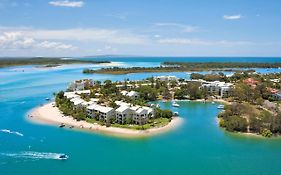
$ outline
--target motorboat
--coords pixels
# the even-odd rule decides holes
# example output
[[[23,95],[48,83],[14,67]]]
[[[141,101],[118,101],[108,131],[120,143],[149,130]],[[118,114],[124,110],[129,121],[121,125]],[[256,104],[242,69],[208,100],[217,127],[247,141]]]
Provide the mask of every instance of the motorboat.
[[[172,113],[175,115],[173,116],[179,116],[179,113],[177,112]]]
[[[172,104],[173,107],[179,107],[180,105],[178,103],[174,102]]]
[[[49,101],[51,99],[49,98],[45,98],[46,101]]]
[[[220,105],[216,108],[219,109],[224,109],[224,105]]]
[[[63,123],[61,123],[59,127],[61,128],[65,127],[65,124]]]
[[[60,155],[59,155],[58,159],[63,160],[67,160],[69,158],[66,154],[62,154]]]

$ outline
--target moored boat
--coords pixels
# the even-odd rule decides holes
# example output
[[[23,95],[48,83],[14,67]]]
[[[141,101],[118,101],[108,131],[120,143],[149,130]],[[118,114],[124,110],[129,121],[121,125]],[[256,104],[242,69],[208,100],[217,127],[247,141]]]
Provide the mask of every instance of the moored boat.
[[[174,102],[173,101],[172,106],[177,107],[181,106],[177,103],[175,102]]]

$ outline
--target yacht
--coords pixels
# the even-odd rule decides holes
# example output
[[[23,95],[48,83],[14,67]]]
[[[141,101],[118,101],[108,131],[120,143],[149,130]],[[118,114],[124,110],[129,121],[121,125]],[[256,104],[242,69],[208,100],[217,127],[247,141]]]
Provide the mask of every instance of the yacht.
[[[220,105],[216,108],[220,109],[224,109],[224,105]]]

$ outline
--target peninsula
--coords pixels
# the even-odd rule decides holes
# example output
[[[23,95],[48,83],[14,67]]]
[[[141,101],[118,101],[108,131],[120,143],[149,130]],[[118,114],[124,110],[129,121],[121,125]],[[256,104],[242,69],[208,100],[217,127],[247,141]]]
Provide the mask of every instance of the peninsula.
[[[47,67],[54,67],[58,66],[62,64],[93,64],[110,63],[110,61],[101,61],[87,60],[71,58],[66,58],[68,59],[57,57],[58,58],[49,57],[51,58],[45,57],[37,57],[33,58],[0,58],[0,68],[3,67],[17,66],[28,65],[39,65]]]
[[[129,67],[131,68],[114,67],[104,68],[95,70],[89,69],[85,69],[84,68],[83,73],[88,74],[94,73],[105,74],[127,74],[131,73],[150,72],[183,72],[204,71],[222,71],[241,72],[241,69],[262,68],[277,68],[281,67],[281,63],[265,63],[237,62],[227,62],[229,63],[221,62],[203,62],[205,63],[197,62],[164,62],[158,67]],[[249,72],[253,72],[255,70],[246,70]]]
[[[157,92],[153,91],[144,85],[142,81],[136,82],[136,87],[126,86],[121,86],[120,82],[116,82],[114,83],[109,80],[107,80],[102,83],[98,81],[93,81],[89,79],[75,81],[70,84],[66,92],[62,91],[56,94],[55,101],[54,103],[49,103],[33,110],[28,118],[34,121],[58,125],[62,127],[85,129],[90,131],[99,132],[122,136],[141,137],[151,135],[172,129],[180,124],[182,119],[176,116],[178,115],[169,110],[162,110],[159,106],[148,102],[156,100]]]

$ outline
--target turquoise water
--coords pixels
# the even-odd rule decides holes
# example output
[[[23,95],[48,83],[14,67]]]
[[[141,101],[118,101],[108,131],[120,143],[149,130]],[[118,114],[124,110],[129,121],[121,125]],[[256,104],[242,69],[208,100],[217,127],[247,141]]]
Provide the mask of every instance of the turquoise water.
[[[26,121],[25,117],[29,110],[45,102],[45,97],[52,97],[52,93],[64,89],[70,81],[82,78],[92,78],[96,80],[121,80],[125,78],[136,79],[142,79],[152,75],[174,75],[188,79],[187,73],[146,73],[123,75],[84,75],[80,72],[86,65],[79,65],[79,67],[71,66],[65,66],[61,68],[49,69],[37,69],[32,66],[13,67],[0,69],[0,174],[6,175],[31,174],[82,174],[137,174],[208,174],[249,174],[253,175],[258,174],[279,174],[281,161],[281,139],[266,139],[227,133],[217,126],[216,117],[218,113],[217,104],[194,102],[179,102],[181,108],[173,108],[170,103],[160,103],[161,107],[178,111],[184,122],[180,127],[170,132],[150,138],[134,139],[117,138],[99,134],[60,129],[56,127],[33,124]],[[147,66],[153,64],[146,61],[142,62],[125,62],[125,66],[133,66],[137,64]],[[65,153],[71,157],[66,161],[56,160],[58,153]],[[10,132],[3,130],[7,128]]]

